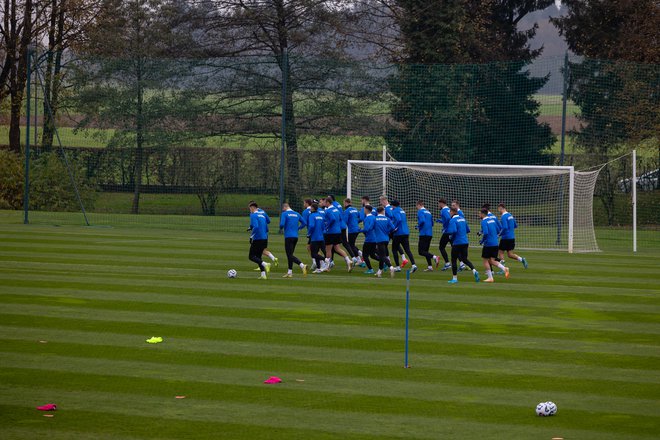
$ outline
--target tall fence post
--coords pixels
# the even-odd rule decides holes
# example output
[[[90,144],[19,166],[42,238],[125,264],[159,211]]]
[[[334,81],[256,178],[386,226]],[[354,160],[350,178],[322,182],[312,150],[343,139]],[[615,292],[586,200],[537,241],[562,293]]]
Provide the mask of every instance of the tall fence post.
[[[633,149],[632,154],[632,210],[633,232],[633,252],[636,253],[637,251],[637,190],[637,186],[636,149]]]
[[[288,64],[288,57],[287,48],[285,47],[282,53],[281,63],[282,79],[282,110],[281,133],[281,143],[280,166],[280,173],[279,180],[280,178],[279,199],[279,208],[281,209],[282,205],[285,201],[284,189],[285,159],[286,131],[286,102],[287,86]]]
[[[26,102],[26,124],[25,157],[25,171],[24,194],[23,200],[24,212],[24,224],[29,224],[29,177],[30,155],[30,124],[31,110],[30,106],[31,98],[31,66],[32,50],[31,46],[28,46],[27,51],[27,59],[26,66],[27,70],[26,93],[27,97]]]
[[[562,73],[563,80],[562,101],[562,110],[561,133],[561,147],[559,163],[560,166],[564,166],[566,129],[567,107],[568,83],[568,52],[565,52],[563,72]],[[563,189],[559,202],[560,206],[558,207],[557,214],[557,236],[556,243],[558,246],[561,242],[561,232],[562,212],[561,205],[563,198]],[[561,182],[563,185],[563,178]]]

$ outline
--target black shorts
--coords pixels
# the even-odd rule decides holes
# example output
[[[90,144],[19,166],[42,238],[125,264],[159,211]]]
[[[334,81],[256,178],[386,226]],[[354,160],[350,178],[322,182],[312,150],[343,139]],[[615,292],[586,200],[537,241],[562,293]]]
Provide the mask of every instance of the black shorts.
[[[499,250],[501,250],[510,251],[515,249],[515,239],[501,239],[499,245]]]
[[[483,259],[497,258],[498,256],[498,246],[484,246],[482,249],[482,253],[481,255]]]
[[[342,242],[340,233],[336,234],[325,234],[325,241],[326,245],[334,245],[341,244]]]

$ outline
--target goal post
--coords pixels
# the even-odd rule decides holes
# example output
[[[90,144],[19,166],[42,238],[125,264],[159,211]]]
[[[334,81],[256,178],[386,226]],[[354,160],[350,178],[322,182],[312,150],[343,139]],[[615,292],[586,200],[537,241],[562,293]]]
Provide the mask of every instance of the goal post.
[[[407,214],[413,236],[417,200],[423,200],[436,219],[440,216],[437,203],[440,198],[449,200],[458,199],[469,224],[475,232],[479,227],[478,211],[484,203],[490,203],[492,212],[496,213],[498,203],[503,202],[516,219],[519,226],[516,232],[516,246],[525,249],[560,250],[571,252],[593,252],[598,250],[593,223],[593,194],[598,171],[581,172],[575,171],[573,166],[540,166],[401,162],[350,160],[347,164],[347,196],[352,197],[368,196],[374,201],[384,193],[391,199],[398,199]]]

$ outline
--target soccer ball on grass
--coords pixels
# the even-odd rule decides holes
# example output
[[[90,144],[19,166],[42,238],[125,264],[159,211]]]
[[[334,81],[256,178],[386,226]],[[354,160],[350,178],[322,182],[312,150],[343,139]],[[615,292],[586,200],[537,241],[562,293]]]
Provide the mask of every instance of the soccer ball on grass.
[[[234,269],[230,269],[227,273],[227,277],[230,278],[236,278],[237,276],[237,271]]]
[[[557,405],[550,401],[544,402],[539,403],[536,407],[536,414],[543,417],[552,416],[556,414],[557,410]]]

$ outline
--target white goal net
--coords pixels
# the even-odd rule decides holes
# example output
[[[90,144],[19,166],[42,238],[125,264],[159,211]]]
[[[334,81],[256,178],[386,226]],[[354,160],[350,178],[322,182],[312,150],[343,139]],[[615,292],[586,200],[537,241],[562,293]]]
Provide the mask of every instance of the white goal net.
[[[598,250],[593,224],[593,192],[599,171],[581,172],[574,171],[573,167],[544,166],[485,165],[448,164],[366,161],[348,161],[347,194],[354,199],[354,205],[358,204],[360,197],[369,196],[373,204],[378,204],[378,197],[383,194],[399,201],[406,212],[410,224],[411,236],[418,233],[413,227],[416,222],[416,202],[422,199],[435,218],[439,218],[438,200],[443,197],[448,201],[457,199],[473,231],[479,230],[479,211],[484,203],[490,203],[492,213],[497,214],[497,203],[504,202],[517,221],[516,247],[527,249],[564,250],[571,252],[593,252]],[[479,243],[473,233],[471,240],[473,245]],[[439,236],[441,229],[439,224],[434,235]]]

